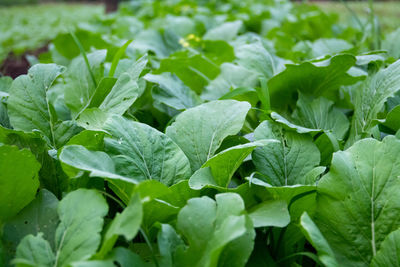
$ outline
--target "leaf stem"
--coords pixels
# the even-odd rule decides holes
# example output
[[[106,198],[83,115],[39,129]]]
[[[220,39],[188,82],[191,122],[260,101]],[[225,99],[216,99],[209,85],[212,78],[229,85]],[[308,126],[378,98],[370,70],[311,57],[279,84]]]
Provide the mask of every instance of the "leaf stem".
[[[73,39],[75,43],[78,47],[83,57],[87,68],[91,77],[93,84],[94,82],[95,87],[97,87],[97,83],[96,81],[90,65],[85,51],[81,43],[75,34],[71,31],[69,32]]]
[[[109,74],[109,77],[113,77],[115,73],[116,68],[120,60],[120,59],[125,52],[127,48],[129,45],[133,40],[128,40],[123,46],[119,48],[119,49],[115,55],[113,59]]]
[[[160,267],[159,266],[158,262],[154,254],[154,251],[152,246],[144,230],[142,229],[144,228],[140,228],[140,230],[139,230],[145,240],[145,241],[149,248],[151,252],[152,258],[156,266],[156,267]]]

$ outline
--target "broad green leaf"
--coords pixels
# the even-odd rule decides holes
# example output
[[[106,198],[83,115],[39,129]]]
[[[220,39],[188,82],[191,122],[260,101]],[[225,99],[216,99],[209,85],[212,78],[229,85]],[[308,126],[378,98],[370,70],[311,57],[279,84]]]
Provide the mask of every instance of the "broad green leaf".
[[[261,140],[261,141],[249,143],[232,147],[220,152],[208,160],[202,166],[190,179],[189,182],[190,187],[194,189],[200,189],[207,185],[213,185],[223,187],[227,187],[234,173],[250,153],[257,147],[266,145],[270,142],[279,142],[275,140]],[[210,172],[202,170],[204,168],[210,168]]]
[[[335,99],[339,87],[343,85],[351,85],[364,78],[365,77],[353,77],[346,72],[355,64],[356,60],[354,56],[348,55],[337,55],[328,60],[314,63],[309,62],[305,62],[298,65],[286,65],[286,69],[268,81],[268,86],[270,91],[271,103],[272,107],[283,109],[288,104],[295,102],[295,94],[299,91],[305,94],[312,95],[316,97],[323,96]]]
[[[77,125],[88,130],[96,131],[100,131],[102,130],[107,119],[111,114],[109,114],[98,108],[87,108],[82,112],[77,120]]]
[[[234,89],[241,87],[254,87],[258,84],[260,75],[256,72],[249,70],[242,66],[229,63],[223,63],[221,66],[221,73],[213,80],[206,86],[201,96],[204,100],[215,100],[220,98],[226,94],[229,93],[231,88]]]
[[[183,151],[189,159],[192,171],[196,171],[209,159],[213,156],[225,137],[236,134],[242,127],[247,113],[251,106],[246,102],[240,102],[232,100],[221,100],[207,103],[187,110],[178,115],[174,123],[166,129],[166,133]]]
[[[97,86],[92,79],[89,71],[84,61],[83,57],[76,57],[71,63],[66,74],[65,97],[65,103],[70,108],[73,118],[77,118],[80,113],[87,107],[89,106],[90,102],[96,91]],[[107,50],[99,50],[87,55],[92,72],[97,83],[98,83],[104,74],[104,70],[103,63],[106,57]]]
[[[227,22],[223,24],[211,29],[207,31],[203,37],[203,39],[208,40],[217,40],[230,41],[236,37],[237,36],[240,29],[243,25],[242,21],[234,21],[232,22]]]
[[[2,76],[4,77],[0,77],[0,92],[8,93],[11,87],[13,80],[11,77],[7,76]]]
[[[310,97],[300,93],[296,108],[292,115],[295,123],[304,127],[314,129],[319,129],[325,131],[331,132],[339,139],[343,139],[349,127],[349,122],[346,116],[340,111],[334,107],[334,102],[330,101],[325,98],[321,97],[314,99]]]
[[[274,139],[279,141],[279,143],[271,143],[263,147],[256,148],[252,154],[253,162],[259,172],[264,176],[259,178],[274,186],[282,186],[298,184],[310,184],[310,181],[306,181],[306,174],[320,163],[320,153],[317,147],[312,141],[311,137],[292,132],[285,132],[279,127],[274,126],[271,122],[266,121],[259,125],[255,131],[254,136],[256,140],[267,139]]]
[[[244,186],[238,187],[235,191],[241,195],[245,202],[247,207],[253,207],[265,201],[267,202],[283,200],[287,203],[287,207],[292,221],[297,221],[305,210],[309,213],[314,213],[316,205],[316,185],[301,185],[279,186],[271,186],[270,184],[266,183],[259,179],[254,177],[252,178],[245,178],[249,180],[249,184],[244,184]]]
[[[317,251],[319,259],[324,263],[326,267],[335,267],[339,266],[334,254],[330,246],[318,228],[307,213],[308,212],[304,212],[300,219],[300,223],[301,229],[303,233],[307,239],[313,246]]]
[[[384,123],[383,124],[393,130],[396,131],[400,129],[400,105],[398,105],[390,111],[387,115]]]
[[[55,143],[55,148],[59,148],[66,144],[69,140],[71,138],[82,130],[82,128],[78,126],[75,122],[71,121],[59,121],[53,125],[53,132]]]
[[[103,77],[100,81],[94,92],[92,97],[91,97],[89,102],[86,108],[85,109],[96,107],[97,107],[104,101],[105,97],[109,94],[113,87],[116,83],[118,79],[111,77]]]
[[[118,79],[108,95],[106,96],[104,100],[99,107],[106,112],[121,115],[125,113],[128,109],[140,95],[142,91],[136,81],[132,79],[132,77],[127,73],[123,73]]]
[[[235,55],[233,47],[228,44],[227,42],[219,40],[213,41],[207,40],[203,40],[202,45],[202,51],[206,57],[215,63],[219,65],[225,62],[230,62],[234,60],[235,59]]]
[[[115,267],[114,262],[110,259],[106,260],[98,260],[84,261],[74,262],[69,265],[69,267]]]
[[[261,43],[255,43],[251,44],[245,44],[235,48],[235,53],[237,58],[236,62],[240,65],[251,71],[259,73],[260,75],[264,75],[267,79],[271,78],[274,74],[274,64],[273,60],[271,56]]]
[[[383,241],[379,250],[375,256],[372,260],[371,265],[373,267],[384,266],[391,267],[395,267],[399,266],[400,262],[400,230],[398,229],[389,234]]]
[[[38,173],[41,166],[30,151],[25,149],[21,150],[14,146],[4,145],[0,145],[0,222],[3,222],[17,214],[20,210],[30,203],[35,197],[39,184]]]
[[[337,259],[341,264],[355,266],[363,266],[368,265],[379,249],[384,238],[391,232],[399,228],[400,224],[398,218],[400,214],[399,193],[400,183],[398,177],[400,173],[399,155],[400,151],[400,141],[393,136],[388,136],[382,142],[372,139],[366,139],[359,141],[347,150],[334,153],[330,171],[319,181],[318,188],[316,223],[334,251]]]
[[[55,262],[54,266],[65,266],[75,261],[79,261],[89,259],[96,251],[100,243],[101,239],[100,233],[103,226],[103,217],[108,213],[108,207],[106,202],[99,192],[91,190],[83,189],[79,189],[70,193],[60,201],[58,211],[60,222],[55,234],[56,249],[55,256]]]
[[[8,112],[11,124],[15,130],[20,130],[27,132],[38,131],[43,134],[50,145],[55,146],[56,140],[54,135],[55,127],[54,123],[56,120],[52,114],[48,100],[46,96],[47,91],[51,86],[57,77],[64,71],[63,67],[52,64],[38,64],[29,69],[28,74],[20,76],[14,81],[10,90],[10,95],[8,99]]]
[[[128,120],[118,116],[114,116],[105,122],[104,128],[113,138],[105,138],[105,143],[106,151],[112,158],[116,165],[117,171],[122,171],[121,174],[133,177],[138,180],[155,179],[167,185],[171,185],[181,180],[188,179],[191,173],[189,162],[187,158],[180,148],[168,136],[145,124]]]
[[[346,145],[348,146],[366,135],[370,135],[372,127],[375,126],[378,113],[380,112],[388,98],[394,96],[395,93],[400,90],[400,59],[385,69],[381,70],[376,74],[364,82],[361,86],[356,88],[354,99],[354,112],[350,134],[348,141]]]
[[[115,264],[115,262],[119,263],[119,267],[130,267],[134,266],[147,267],[153,267],[155,266],[151,263],[145,261],[138,255],[134,253],[130,250],[126,248],[122,247],[117,247],[119,248],[115,248],[112,252],[107,258],[111,259]]]
[[[49,243],[47,240],[43,239],[43,235],[40,233],[35,236],[31,235],[31,234],[26,236],[17,247],[16,257],[13,261],[14,264],[19,267],[19,266],[39,267],[48,267],[55,266],[55,256]]]
[[[164,59],[160,62],[160,68],[153,72],[155,74],[160,74],[164,72],[169,72],[174,74],[179,77],[181,81],[195,92],[200,94],[205,86],[212,80],[217,77],[220,71],[218,66],[204,56],[198,53],[192,53],[188,51],[181,51],[176,53],[175,53],[168,58]]]
[[[130,183],[136,183],[138,182],[135,178],[126,177],[117,173],[115,164],[111,157],[107,153],[100,151],[92,151],[87,149],[83,146],[79,145],[68,145],[63,148],[59,156],[59,160],[63,163],[75,168],[79,170],[87,171],[91,177],[98,177],[121,180]]]
[[[254,227],[265,227],[269,226],[278,227],[286,227],[290,222],[290,217],[286,201],[282,200],[274,200],[270,201],[266,201],[259,204],[253,207],[249,211],[249,215],[253,223]]]
[[[119,76],[116,82],[108,93],[104,97],[99,105],[100,109],[108,113],[116,114],[120,115],[124,114],[140,95],[143,93],[144,89],[139,86],[138,81],[140,75],[148,62],[146,54],[135,62],[121,74]]]
[[[177,222],[177,231],[187,240],[188,246],[185,250],[181,242],[178,235],[174,234],[172,229],[164,226],[164,230],[169,230],[170,234],[164,233],[158,236],[170,239],[173,237],[174,243],[164,242],[162,250],[164,254],[171,253],[174,262],[173,266],[217,266],[220,259],[226,260],[229,255],[237,256],[236,253],[241,256],[237,258],[238,262],[233,266],[243,266],[250,255],[250,251],[246,249],[244,254],[241,250],[243,247],[239,244],[235,247],[234,242],[240,240],[242,245],[243,240],[239,239],[245,235],[249,235],[250,241],[247,245],[253,246],[254,235],[253,228],[247,228],[248,218],[244,211],[244,204],[239,195],[232,193],[216,194],[216,202],[207,197],[197,198],[190,199],[185,207],[179,212]],[[220,266],[228,266],[223,260]],[[224,254],[225,248],[230,255]]]
[[[342,39],[338,39],[332,38],[331,39],[325,38],[321,38],[312,43],[311,48],[311,54],[312,58],[316,58],[324,56],[330,54],[335,54],[353,49],[353,45],[346,41]]]
[[[200,98],[188,87],[174,75],[169,73],[163,73],[159,75],[148,74],[143,78],[150,82],[157,84],[158,86],[153,87],[152,91],[152,95],[153,99],[174,109],[178,110],[182,110],[190,108],[196,106],[201,103]]]
[[[17,246],[22,239],[28,234],[35,235],[42,233],[44,238],[49,241],[50,245],[54,248],[54,241],[53,239],[56,228],[58,224],[58,216],[57,212],[58,200],[53,194],[43,188],[31,203],[27,206],[17,215],[10,220],[4,225],[2,239],[3,237],[4,244],[10,255],[14,255]]]
[[[126,208],[122,212],[117,214],[111,223],[105,234],[101,248],[97,255],[98,257],[103,258],[112,248],[117,240],[118,236],[121,235],[129,242],[134,238],[139,230],[142,220],[142,206],[141,201],[138,195],[134,195]]]

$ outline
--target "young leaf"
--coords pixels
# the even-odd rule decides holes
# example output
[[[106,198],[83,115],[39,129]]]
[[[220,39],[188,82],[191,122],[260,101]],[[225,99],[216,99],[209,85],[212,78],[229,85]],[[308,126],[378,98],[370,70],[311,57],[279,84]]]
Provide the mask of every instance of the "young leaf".
[[[242,127],[247,113],[251,106],[246,102],[240,102],[232,100],[221,100],[207,103],[187,110],[178,115],[175,122],[166,129],[166,133],[184,152],[189,159],[192,171],[196,171],[209,159],[213,156],[225,137],[236,134]]]
[[[48,241],[44,239],[43,240],[43,236],[40,232],[39,234],[35,236],[31,235],[27,235],[21,242],[17,248],[16,257],[12,262],[18,266],[43,267],[58,266],[54,264],[55,260],[55,256],[52,250]]]

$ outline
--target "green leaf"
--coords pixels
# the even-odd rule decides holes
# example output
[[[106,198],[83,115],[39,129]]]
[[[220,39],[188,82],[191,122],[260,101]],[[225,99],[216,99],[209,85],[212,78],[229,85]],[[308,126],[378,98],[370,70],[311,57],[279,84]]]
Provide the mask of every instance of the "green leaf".
[[[249,215],[252,220],[255,227],[265,227],[269,226],[278,227],[286,227],[290,222],[290,217],[288,209],[288,205],[286,201],[280,200],[274,200],[270,201],[266,201],[259,204],[253,207],[249,211]]]
[[[317,251],[319,259],[328,267],[335,267],[339,266],[334,254],[330,246],[318,228],[306,212],[304,212],[300,219],[300,223],[301,229],[303,233],[307,239],[313,246]]]
[[[274,64],[273,60],[271,56],[261,43],[245,44],[235,48],[235,52],[237,59],[236,61],[238,65],[242,66],[251,71],[256,72],[268,79],[274,75]]]
[[[204,267],[213,266],[228,266],[224,263],[218,264],[220,259],[225,260],[230,256],[235,257],[237,252],[240,256],[234,266],[243,266],[252,252],[246,249],[244,254],[241,245],[234,247],[234,241],[239,241],[245,235],[249,235],[250,241],[248,245],[253,246],[254,238],[254,230],[247,227],[248,218],[245,214],[243,201],[239,195],[232,193],[216,194],[216,202],[207,197],[197,198],[190,199],[185,207],[179,212],[177,222],[177,230],[187,241],[188,247],[184,248],[178,236],[172,232],[172,229],[164,227],[164,231],[169,229],[169,236],[165,233],[159,236],[175,241],[160,243],[164,246],[161,250],[166,254],[171,252],[174,262],[173,266],[200,266]],[[226,248],[229,255],[223,253]]]
[[[17,213],[34,199],[39,185],[38,173],[41,166],[30,151],[25,149],[21,150],[14,146],[0,145],[0,222],[3,222],[17,214]]]
[[[136,235],[139,230],[142,220],[142,206],[141,201],[138,195],[134,195],[131,199],[129,204],[121,213],[117,213],[111,224],[105,234],[101,248],[97,255],[97,257],[103,258],[112,248],[117,240],[118,236],[122,235],[128,242],[132,240]]]
[[[143,78],[150,82],[157,84],[158,86],[153,87],[152,92],[153,99],[174,109],[178,110],[182,110],[190,108],[196,106],[201,103],[200,99],[190,88],[183,84],[181,80],[174,75],[169,73],[163,73],[159,75],[148,74]]]
[[[40,232],[39,234],[35,236],[31,235],[27,235],[21,242],[17,248],[16,257],[12,262],[18,266],[22,266],[27,267],[25,266],[36,267],[43,267],[58,266],[54,264],[55,260],[55,256],[52,250],[48,241],[44,239],[43,240],[43,236]]]
[[[234,21],[232,22],[227,22],[223,24],[211,29],[207,31],[203,37],[203,39],[208,40],[217,40],[230,41],[236,37],[237,36],[240,29],[243,25],[242,21]]]
[[[384,126],[385,126],[393,130],[394,131],[396,131],[400,129],[400,105],[398,105],[390,111],[387,115],[384,124],[383,122]]]
[[[56,245],[55,262],[54,266],[65,266],[73,262],[88,259],[95,253],[100,243],[101,239],[100,233],[103,226],[103,217],[108,213],[108,207],[106,202],[99,192],[91,190],[79,189],[70,193],[59,202],[58,213],[61,221],[56,231],[55,237]]]
[[[119,76],[115,84],[112,88],[104,97],[98,107],[102,110],[106,112],[120,115],[124,114],[140,95],[143,93],[144,89],[139,86],[138,81],[140,75],[148,62],[147,55],[140,58],[130,66]]]
[[[318,149],[312,141],[311,137],[292,132],[284,132],[281,128],[277,127],[270,122],[266,121],[258,126],[254,133],[255,140],[268,139],[274,139],[279,141],[279,143],[270,143],[263,147],[256,148],[252,154],[253,162],[259,172],[264,175],[259,178],[274,186],[279,186],[299,184],[310,184],[310,181],[306,181],[306,174],[320,163],[320,154]]]
[[[236,134],[242,127],[247,113],[251,106],[246,102],[240,102],[232,100],[221,100],[207,103],[187,110],[178,115],[175,122],[165,130],[167,134],[180,147],[189,159],[192,171],[196,171],[209,159],[213,156],[225,137]]]
[[[261,141],[244,144],[232,147],[220,152],[208,160],[202,166],[190,179],[189,182],[190,187],[194,189],[200,189],[207,185],[211,185],[223,187],[227,187],[234,173],[250,153],[257,147],[266,145],[270,142],[279,142],[275,140],[259,140]],[[210,172],[202,170],[204,168],[210,168]]]
[[[31,203],[27,206],[17,215],[10,220],[8,220],[3,229],[3,236],[2,236],[5,246],[8,251],[10,256],[13,256],[18,245],[23,238],[29,234],[34,235],[41,233],[44,238],[49,241],[50,245],[54,248],[54,241],[53,239],[56,228],[58,224],[58,216],[57,212],[58,200],[53,194],[43,188]]]
[[[394,58],[399,58],[400,56],[400,49],[399,51],[400,45],[400,29],[398,29],[388,34],[387,34],[385,39],[382,44],[382,49],[384,49],[388,51],[388,55]]]
[[[268,81],[268,86],[270,90],[271,104],[273,108],[282,109],[291,103],[295,102],[295,96],[298,91],[310,95],[317,97],[322,96],[335,99],[339,87],[343,85],[351,85],[364,78],[365,77],[353,77],[346,72],[355,64],[356,60],[354,56],[348,55],[337,55],[326,61],[312,63],[310,62],[305,62],[298,65],[286,65],[286,69]]]
[[[123,73],[118,79],[108,95],[106,96],[104,100],[99,107],[106,112],[121,115],[125,113],[134,102],[141,94],[143,92],[135,80],[133,80],[131,76],[127,73]]]
[[[59,160],[63,163],[73,167],[79,170],[87,171],[91,177],[98,177],[121,180],[130,183],[135,183],[139,182],[135,179],[118,174],[115,164],[111,157],[107,153],[100,151],[92,151],[87,149],[83,146],[79,145],[68,145],[63,148],[59,156]],[[78,175],[76,173],[72,178]]]
[[[51,86],[57,77],[64,71],[63,67],[52,64],[38,64],[29,69],[28,74],[20,76],[13,82],[8,100],[8,112],[11,124],[17,130],[21,130],[27,132],[38,131],[43,134],[49,144],[55,147],[56,140],[54,135],[55,127],[54,123],[56,119],[53,115],[46,95],[47,91]]]
[[[153,267],[154,265],[141,259],[141,257],[130,250],[126,248],[120,247],[116,248],[115,248],[109,256],[108,258],[110,258],[115,264],[115,262],[119,263],[121,267],[130,267],[134,266],[147,267]]]
[[[232,46],[230,46],[227,42],[219,40],[213,41],[207,40],[203,40],[202,45],[204,55],[208,58],[215,63],[219,65],[223,63],[224,62],[230,62],[234,60],[235,58],[234,50]]]
[[[242,66],[229,63],[223,63],[221,66],[221,73],[213,80],[206,86],[201,96],[204,100],[215,100],[220,98],[226,94],[229,93],[231,88],[234,89],[241,87],[255,87],[258,83],[259,78],[260,74],[249,70]]]
[[[77,118],[80,113],[89,105],[92,98],[96,91],[96,86],[92,79],[89,71],[82,57],[76,57],[71,63],[66,74],[65,97],[65,102],[71,111],[73,118]],[[95,81],[98,83],[104,74],[104,68],[102,64],[105,61],[107,50],[99,50],[87,55],[92,72],[94,75]]]
[[[399,248],[400,240],[400,229],[394,231],[387,236],[383,241],[379,250],[373,259],[370,266],[373,267],[383,266],[392,267],[399,266],[400,258],[400,246]]]
[[[107,119],[107,118],[112,115],[105,112],[98,108],[87,108],[82,112],[77,120],[77,124],[81,127],[82,127],[88,130],[96,131],[100,131],[102,130]]]
[[[333,38],[329,39],[325,38],[321,38],[312,43],[311,48],[311,54],[312,58],[316,58],[324,56],[330,54],[335,54],[353,49],[353,45],[346,41],[342,39],[337,39]]]
[[[399,193],[400,183],[398,178],[400,174],[400,160],[398,156],[400,152],[400,141],[393,136],[388,136],[382,142],[372,139],[361,140],[345,151],[335,152],[329,173],[322,178],[318,185],[317,212],[315,216],[317,224],[334,251],[338,261],[342,264],[354,266],[366,266],[379,249],[384,238],[391,232],[397,229],[400,225],[398,218],[400,214]]]
[[[330,101],[325,98],[321,97],[314,99],[310,97],[300,93],[299,95],[299,99],[297,102],[297,107],[292,115],[296,124],[300,125],[307,128],[315,129],[319,129],[325,131],[331,132],[335,135],[337,139],[343,139],[349,127],[349,122],[346,116],[340,111],[334,107],[334,103]]]
[[[166,135],[147,125],[142,123],[130,121],[119,116],[114,116],[105,122],[104,128],[113,138],[105,138],[105,142],[106,152],[110,154],[116,164],[117,170],[122,170],[121,174],[133,177],[138,180],[155,179],[167,185],[171,185],[181,180],[188,179],[191,173],[189,162],[187,158],[180,148]]]
[[[375,126],[378,113],[380,112],[388,98],[394,96],[395,93],[400,90],[400,59],[387,68],[379,71],[379,72],[367,80],[355,91],[354,100],[354,112],[349,139],[348,138],[347,147],[367,134],[371,135],[371,129]]]
[[[195,53],[191,53],[188,51],[181,51],[176,53],[175,53],[168,58],[161,60],[159,69],[158,69],[152,73],[156,74],[160,74],[164,72],[169,72],[174,74],[179,77],[179,79],[196,93],[201,93],[204,87],[219,74],[220,71],[218,66],[201,54]]]

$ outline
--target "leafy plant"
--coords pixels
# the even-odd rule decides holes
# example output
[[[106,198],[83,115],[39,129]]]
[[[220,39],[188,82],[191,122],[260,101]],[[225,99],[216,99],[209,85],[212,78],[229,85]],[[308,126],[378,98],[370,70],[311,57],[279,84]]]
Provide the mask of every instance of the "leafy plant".
[[[377,38],[378,30],[362,20],[363,29],[338,23],[335,15],[326,14],[315,6],[295,4],[284,1],[179,1],[134,1],[123,5],[118,13],[100,17],[70,33],[62,33],[54,37],[47,53],[23,75],[13,79],[0,77],[0,266],[74,267],[89,266],[202,266],[398,266],[400,167],[400,62],[394,50],[397,31],[387,36],[382,48],[390,49],[388,55],[381,51],[371,51],[371,38]]]

